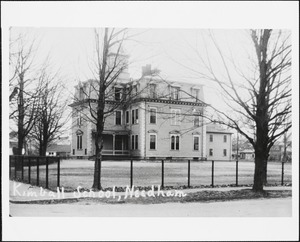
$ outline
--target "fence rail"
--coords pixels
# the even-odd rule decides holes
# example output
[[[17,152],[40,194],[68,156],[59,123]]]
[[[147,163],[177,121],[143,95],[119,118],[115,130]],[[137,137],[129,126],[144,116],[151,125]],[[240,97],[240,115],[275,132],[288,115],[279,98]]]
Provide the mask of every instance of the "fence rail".
[[[87,168],[77,166],[65,167],[61,168],[61,157],[48,156],[44,157],[40,156],[21,156],[11,155],[9,161],[9,171],[10,179],[17,180],[34,185],[41,186],[47,188],[65,187],[66,177],[72,176],[78,178],[82,177],[87,178],[93,177],[93,165],[88,168],[89,173],[83,176],[82,171]],[[186,177],[186,183],[181,184],[191,188],[191,182],[196,183],[196,181],[192,179],[191,171],[193,171],[194,177],[195,179],[195,163],[204,164],[207,170],[210,166],[210,171],[206,170],[207,174],[211,176],[210,185],[211,187],[215,187],[216,183],[215,178],[219,179],[218,171],[220,172],[221,164],[219,163],[226,162],[230,163],[228,170],[232,176],[235,176],[235,183],[231,184],[239,187],[239,176],[242,176],[243,171],[239,164],[244,162],[236,160],[198,160],[198,161],[193,158],[176,158],[172,157],[163,158],[159,159],[151,159],[145,161],[155,161],[148,164],[156,164],[155,167],[159,167],[160,162],[161,171],[158,170],[154,172],[152,171],[151,175],[155,175],[156,179],[160,184],[162,188],[171,183],[165,179],[174,176],[173,172],[176,165],[171,163],[180,161],[181,167],[175,175],[184,177]],[[123,161],[125,165],[120,168],[122,172],[129,173],[129,177],[125,174],[117,175],[122,181],[127,180],[131,187],[136,184],[136,181],[141,172],[140,162],[145,159],[128,158]],[[101,161],[99,165],[100,169],[100,175],[98,178],[98,183],[101,184],[102,179],[113,180],[114,173],[120,173],[120,170],[118,171],[113,168],[110,174],[103,172],[108,167],[103,167],[103,163],[109,164],[109,161]],[[281,167],[280,181],[281,185],[284,185],[285,178],[284,175],[285,165],[283,161]],[[72,183],[71,178],[67,181],[71,184],[67,186],[76,188],[78,184],[75,184],[77,180]],[[201,176],[204,171],[198,167],[199,171],[197,175]],[[143,175],[146,176],[150,173],[145,169]],[[63,169],[63,180],[61,180],[61,169]],[[76,161],[72,161],[66,160],[66,162],[72,162],[76,163]],[[200,182],[196,185],[202,185]],[[129,164],[129,168],[126,164]]]
[[[28,183],[34,185],[38,186],[42,186],[49,189],[49,164],[57,164],[57,168],[52,169],[55,173],[51,175],[56,175],[56,182],[57,180],[56,186],[60,188],[60,157],[48,156],[30,156],[14,155],[9,156],[9,173],[10,179],[16,180]],[[41,178],[41,171],[43,176]],[[27,171],[25,174],[25,170]],[[52,182],[53,184],[53,179]]]

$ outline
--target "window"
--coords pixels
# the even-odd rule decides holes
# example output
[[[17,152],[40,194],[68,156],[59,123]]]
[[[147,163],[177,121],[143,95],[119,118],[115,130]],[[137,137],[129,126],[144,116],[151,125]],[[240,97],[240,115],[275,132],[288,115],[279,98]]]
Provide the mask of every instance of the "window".
[[[209,137],[209,141],[212,142],[213,142],[213,137],[212,133]]]
[[[178,87],[171,87],[171,98],[174,100],[179,100],[179,94],[180,88]]]
[[[138,120],[139,116],[138,113],[138,109],[134,109],[136,110],[132,110],[132,124],[138,124]]]
[[[136,109],[135,112],[136,112],[135,123],[138,124],[138,117],[139,119],[138,111],[140,110]]]
[[[150,134],[150,150],[155,150],[156,148],[156,134]]]
[[[213,149],[209,149],[209,156],[213,156]]]
[[[131,138],[131,149],[134,150],[134,149],[138,149],[138,135],[132,135]]]
[[[179,150],[179,135],[171,135],[171,150]]]
[[[75,155],[75,149],[73,149],[73,155]]]
[[[135,135],[135,149],[138,149],[138,135]]]
[[[120,101],[121,99],[121,93],[122,89],[120,88],[115,88],[115,99],[116,101]]]
[[[150,84],[150,98],[156,98],[156,84]]]
[[[77,118],[77,125],[80,127],[82,124],[82,118],[80,113]]]
[[[223,156],[227,156],[227,149],[223,149]]]
[[[135,140],[135,135],[132,135],[131,138],[131,149],[134,150]]]
[[[198,114],[194,114],[194,125],[195,127],[199,127],[200,125],[200,116]]]
[[[132,110],[132,124],[136,123],[135,122],[135,112],[136,111]]]
[[[171,112],[171,116],[172,114],[171,119],[171,124],[174,125],[179,125],[180,123],[180,113],[181,111],[176,109],[172,109]]]
[[[199,144],[200,138],[201,137],[197,136],[192,137],[194,138],[194,150],[198,151],[199,149]]]
[[[224,135],[223,140],[225,144],[227,141],[227,135]]]
[[[120,111],[116,111],[115,114],[116,114],[115,119],[116,117],[115,122],[116,125],[121,125],[121,123],[122,117],[121,119],[122,112]]]
[[[130,123],[129,122],[129,111],[126,111],[126,124]]]
[[[156,108],[150,108],[150,124],[156,124],[156,115],[157,111]]]
[[[82,149],[82,135],[77,135],[77,149],[80,150]]]
[[[87,155],[87,149],[85,149],[85,155]]]

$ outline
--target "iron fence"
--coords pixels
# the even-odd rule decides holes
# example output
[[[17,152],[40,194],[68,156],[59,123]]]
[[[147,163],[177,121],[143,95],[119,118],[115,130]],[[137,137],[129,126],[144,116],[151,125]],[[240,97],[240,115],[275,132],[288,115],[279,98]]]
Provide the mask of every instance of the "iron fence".
[[[48,189],[51,182],[51,187],[60,187],[60,157],[52,156],[32,156],[14,155],[9,156],[9,176],[11,180],[15,180],[38,186],[42,186]],[[51,179],[54,175],[57,179]],[[49,169],[49,165],[51,165],[51,169]]]
[[[225,164],[230,164],[222,174],[230,176],[230,180],[235,177],[232,185],[239,186],[240,179],[243,178],[243,174],[238,174],[245,172],[238,166],[243,162],[236,160],[196,160],[192,158],[169,158],[150,159],[149,160],[133,158],[129,159],[118,159],[118,163],[123,162],[124,165],[110,169],[112,170],[108,171],[108,165],[113,163],[109,161],[101,161],[99,165],[101,171],[97,181],[100,185],[103,179],[111,181],[115,178],[120,180],[124,187],[126,182],[131,187],[139,183],[135,181],[141,180],[141,177],[154,176],[155,182],[163,188],[167,185],[171,185],[172,181],[166,181],[166,178],[179,177],[186,179],[184,183],[180,181],[180,184],[190,188],[192,183],[197,186],[203,185],[200,181],[195,179],[195,173],[200,178],[205,171],[207,184],[212,187],[216,187],[216,178],[224,185],[228,185],[224,179],[220,179],[220,169],[225,169],[221,162],[229,162]],[[93,162],[86,160],[77,165],[75,160],[64,160],[73,166],[63,166],[63,174],[61,171],[61,158],[49,156],[44,157],[40,156],[21,156],[11,155],[9,161],[9,169],[10,179],[20,181],[34,185],[52,189],[59,187],[67,187],[77,189],[77,183],[84,184],[84,180],[93,179]],[[285,163],[281,161],[281,177],[276,178],[281,185],[284,185],[285,179]],[[141,161],[146,161],[147,164],[155,164],[155,168],[150,168],[154,171],[147,170],[147,167],[141,167]],[[61,185],[61,176],[63,176],[64,179]],[[175,169],[176,163],[181,165]],[[82,164],[90,163],[83,167]],[[115,177],[113,173],[118,173]],[[192,180],[192,171],[194,180]],[[103,166],[105,162],[107,166]],[[199,164],[197,168],[195,164]],[[72,180],[74,177],[78,178]]]

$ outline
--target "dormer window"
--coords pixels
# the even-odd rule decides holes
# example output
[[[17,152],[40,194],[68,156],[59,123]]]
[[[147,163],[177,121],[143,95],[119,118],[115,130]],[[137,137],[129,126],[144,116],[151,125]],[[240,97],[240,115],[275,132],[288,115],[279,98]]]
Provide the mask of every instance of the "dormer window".
[[[121,88],[117,88],[116,86],[115,90],[115,94],[114,92],[115,96],[115,101],[120,101],[121,99],[121,95],[122,89]]]
[[[132,86],[132,95],[133,97],[137,95],[138,93],[137,85],[133,85],[135,86]]]
[[[157,94],[156,96],[156,84],[150,84],[150,98],[156,98]]]
[[[192,99],[193,99],[197,102],[199,102],[199,89],[192,89]]]
[[[180,87],[171,87],[171,98],[174,100],[179,100],[179,95]]]

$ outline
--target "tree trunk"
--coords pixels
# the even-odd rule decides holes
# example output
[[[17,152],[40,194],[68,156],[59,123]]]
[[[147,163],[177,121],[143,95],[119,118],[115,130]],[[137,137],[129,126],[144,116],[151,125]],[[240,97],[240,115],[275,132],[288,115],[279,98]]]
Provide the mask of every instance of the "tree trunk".
[[[259,89],[258,94],[256,97],[256,120],[255,118],[256,126],[256,144],[254,145],[255,153],[255,169],[253,191],[263,192],[263,186],[266,182],[267,166],[267,162],[269,150],[268,151],[269,133],[268,135],[269,124],[268,109],[269,105],[268,100],[269,100],[268,85],[269,87],[268,70],[267,53],[268,41],[270,36],[271,30],[264,30],[262,38],[258,44],[256,39],[254,37],[255,46],[257,54],[259,67]]]
[[[268,135],[268,131],[266,127],[264,127],[265,123],[262,127],[264,128],[257,127],[257,131],[256,136],[257,138],[255,147],[255,168],[254,179],[253,190],[258,192],[262,192],[263,191],[263,187],[266,181],[267,164],[268,154],[267,143]]]
[[[94,179],[92,188],[100,190],[101,188],[101,166],[102,158],[103,140],[104,120],[104,108],[105,106],[104,93],[101,93],[99,96],[97,111],[97,117],[98,117],[96,125],[96,131],[95,144],[96,152],[95,156],[94,173]],[[100,90],[104,90],[104,89],[100,87]]]
[[[101,133],[100,137],[96,137],[95,142],[96,150],[94,166],[94,178],[92,188],[100,190],[102,188],[101,183],[101,168],[102,156],[102,152],[103,142],[102,135]]]
[[[101,188],[101,167],[102,157],[103,139],[104,121],[105,99],[105,91],[106,87],[105,84],[106,78],[107,60],[109,47],[108,38],[108,30],[109,29],[105,28],[105,31],[103,47],[102,67],[100,68],[98,73],[99,77],[99,87],[97,105],[97,112],[96,129],[96,133],[95,142],[96,150],[94,170],[94,175],[93,188],[96,189],[100,190]]]
[[[24,100],[23,93],[24,85],[23,78],[23,74],[21,74],[19,75],[20,81],[20,85],[18,105],[18,155],[22,155],[22,151],[24,144]]]
[[[254,179],[253,190],[258,192],[263,191],[263,184],[264,180],[263,167],[264,166],[263,162],[263,158],[262,156],[257,154],[257,152],[255,152],[255,168]]]
[[[268,163],[267,159],[265,159],[264,164],[264,185],[267,185],[267,163]]]
[[[17,155],[22,155],[23,145],[24,147],[24,142],[22,133],[22,129],[21,131],[18,131],[18,144]]]
[[[40,149],[38,150],[40,150],[39,155],[42,156],[46,156],[47,144],[43,143],[40,145]]]

